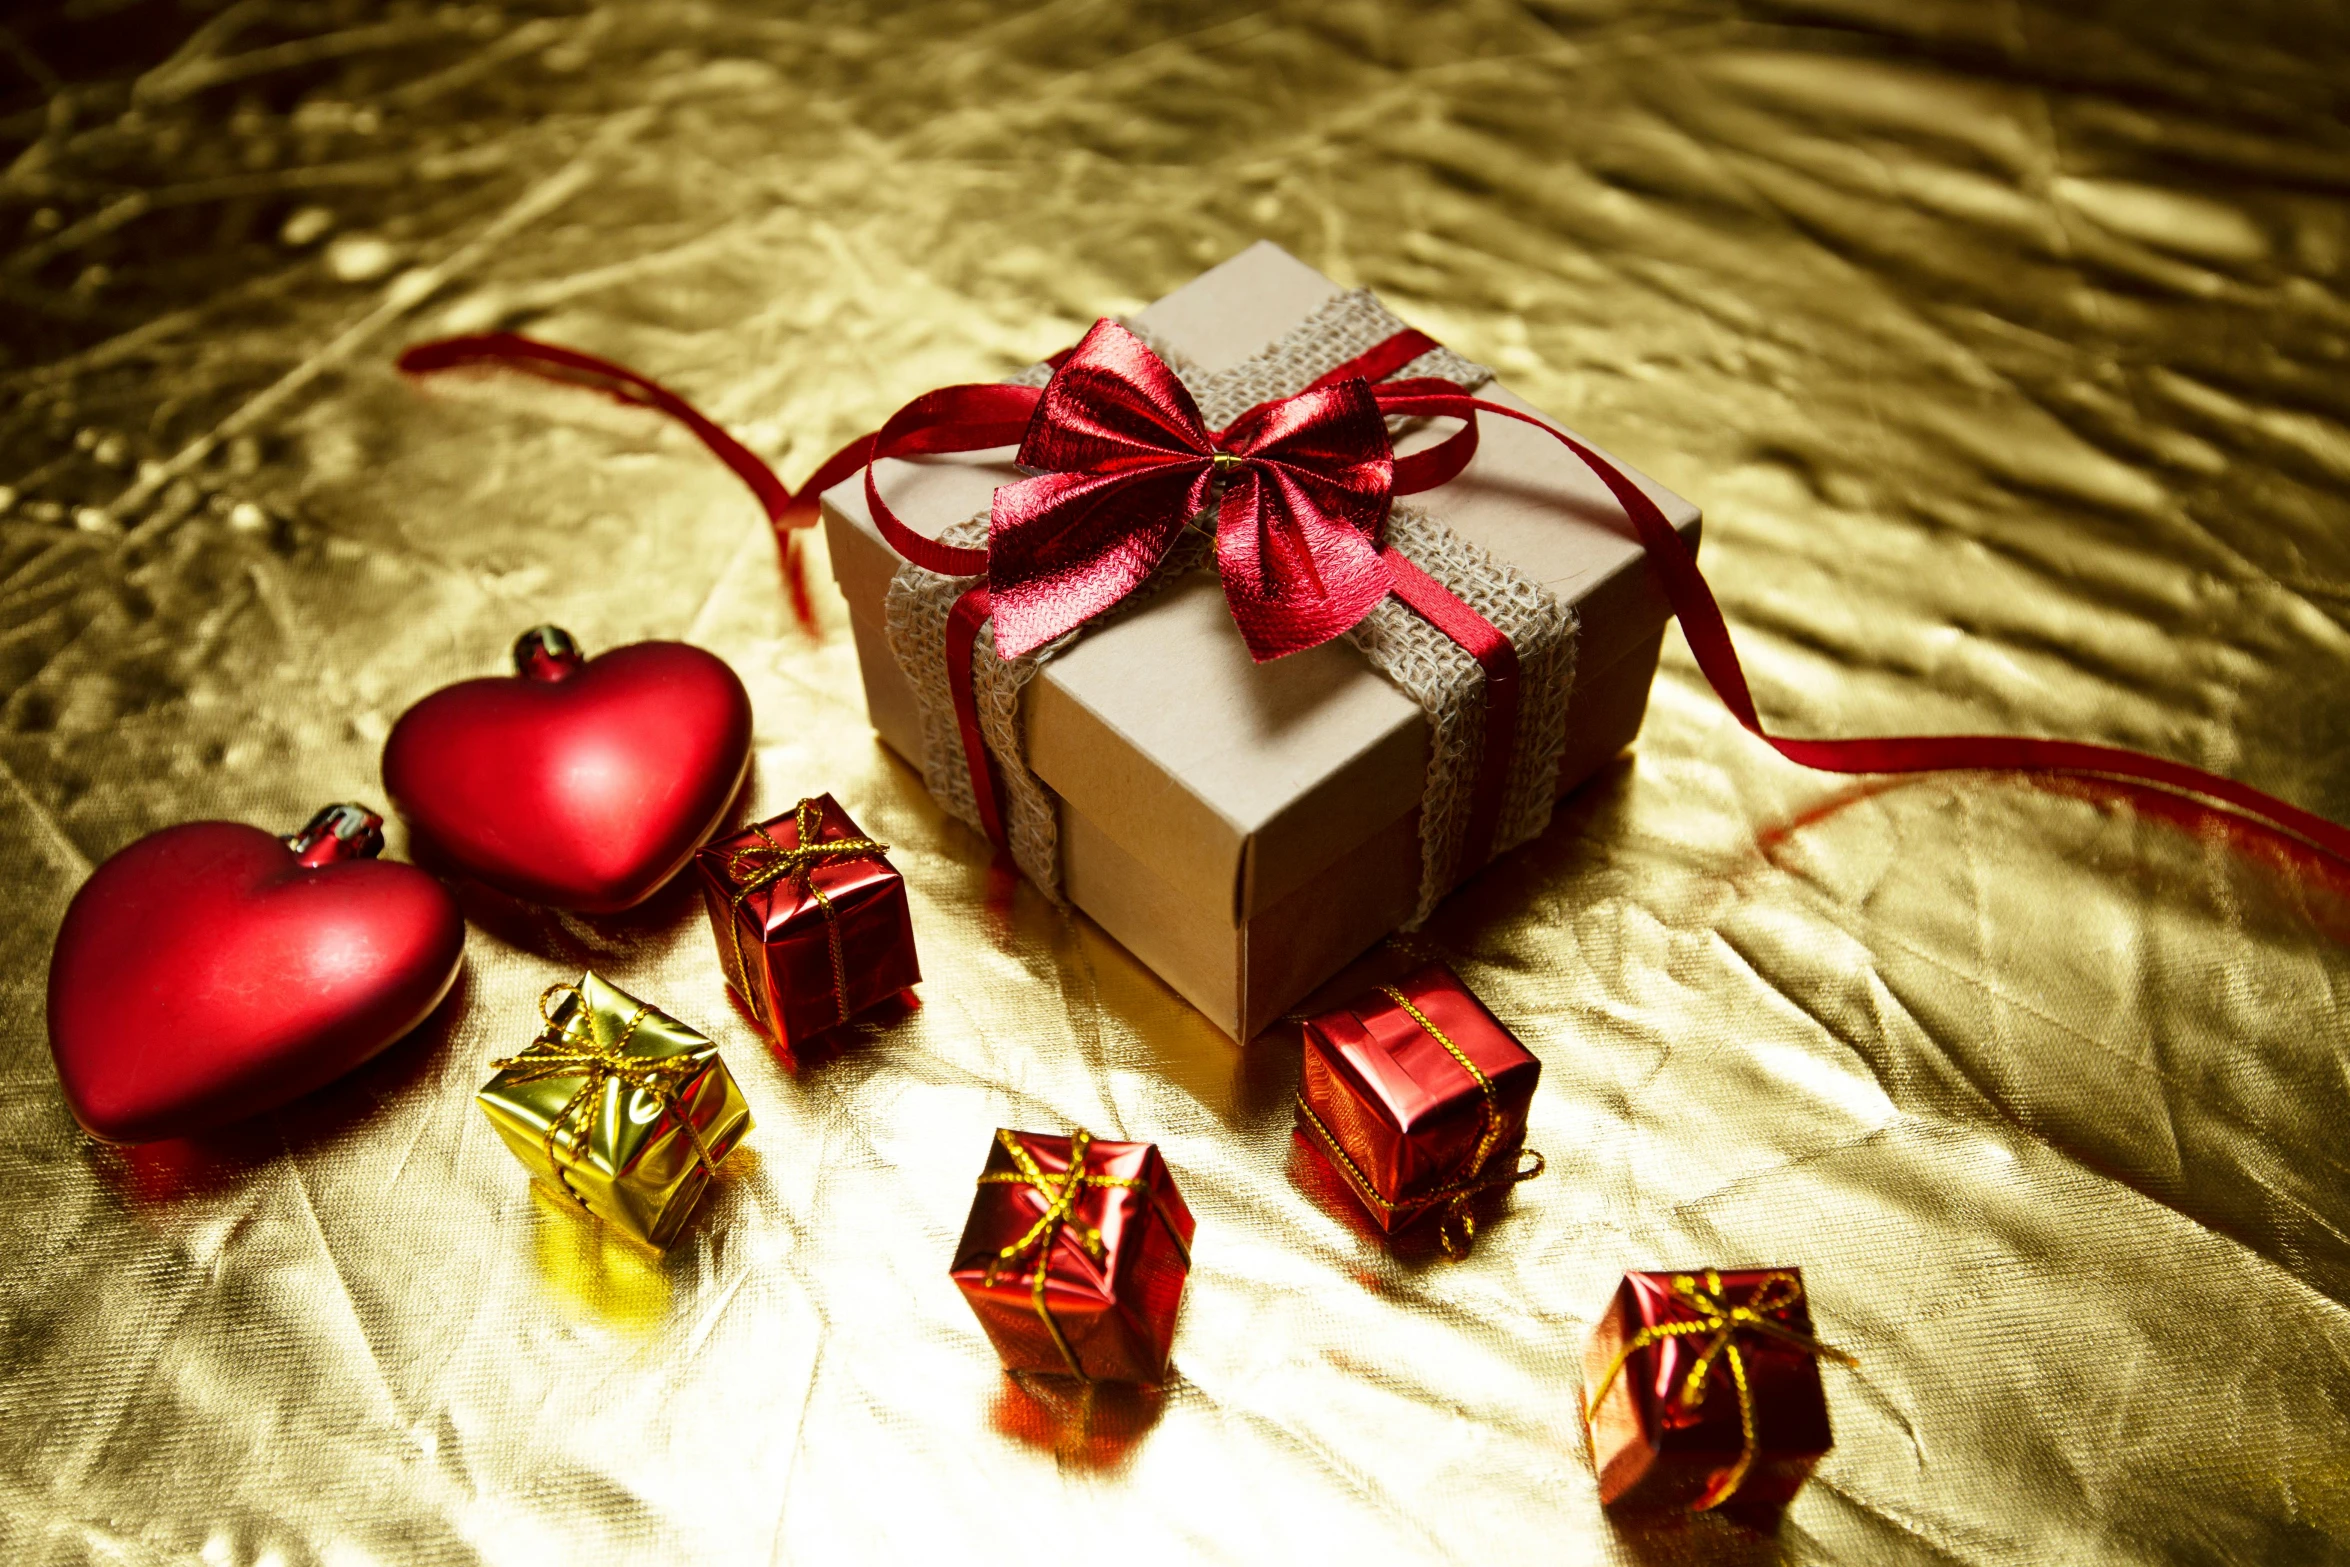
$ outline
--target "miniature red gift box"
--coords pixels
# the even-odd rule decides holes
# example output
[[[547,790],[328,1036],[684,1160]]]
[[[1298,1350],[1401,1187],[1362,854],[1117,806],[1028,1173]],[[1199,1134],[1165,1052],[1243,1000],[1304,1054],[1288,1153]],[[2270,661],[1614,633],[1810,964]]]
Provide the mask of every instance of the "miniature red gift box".
[[[1448,1254],[1464,1255],[1475,1235],[1473,1204],[1481,1193],[1538,1176],[1544,1164],[1538,1152],[1519,1157],[1540,1065],[1447,967],[1430,964],[1400,984],[1369,991],[1349,1006],[1308,1019],[1304,1026],[1304,1058],[1297,1103],[1299,1135],[1328,1158],[1382,1230],[1393,1234],[1434,1213],[1441,1213],[1439,1236]]]
[[[1590,1341],[1585,1360],[1586,1383],[1593,1388],[1586,1409],[1603,1504],[1661,1510],[1720,1511],[1757,1528],[1770,1529],[1832,1444],[1818,1358],[1852,1364],[1850,1357],[1815,1340],[1798,1268],[1627,1273]]]
[[[951,1271],[1008,1370],[1072,1374],[1089,1381],[1159,1382],[1165,1374],[1177,1312],[1189,1267],[1195,1222],[1155,1144],[1098,1142],[1082,1129],[1069,1138],[998,1130]]]
[[[885,857],[887,847],[866,837],[831,796],[802,800],[794,812],[697,851],[696,859],[727,982],[765,1032],[787,1048],[905,990],[920,980],[904,882]]]

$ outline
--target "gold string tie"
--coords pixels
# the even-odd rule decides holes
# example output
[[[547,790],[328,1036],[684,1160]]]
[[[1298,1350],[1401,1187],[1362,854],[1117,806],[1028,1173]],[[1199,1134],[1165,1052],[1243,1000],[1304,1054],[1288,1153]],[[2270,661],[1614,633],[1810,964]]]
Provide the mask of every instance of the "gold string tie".
[[[729,924],[735,972],[743,991],[770,1031],[781,1039],[781,1020],[765,1015],[765,987],[752,984],[741,935],[743,912],[751,896],[778,883],[789,881],[797,892],[817,903],[826,924],[837,1023],[848,1021],[845,956],[837,909],[813,879],[816,869],[828,864],[883,858],[889,847],[865,836],[819,841],[823,816],[815,798],[801,800],[795,810],[796,843],[788,848],[775,841],[762,823],[753,829],[764,842],[729,850],[726,871],[736,885]]]
[[[1495,1169],[1491,1164],[1507,1127],[1491,1080],[1448,1035],[1396,987],[1382,987],[1382,993],[1448,1052],[1476,1084],[1484,1101],[1480,1140],[1449,1181],[1433,1191],[1399,1204],[1382,1197],[1300,1092],[1295,1102],[1309,1127],[1360,1196],[1392,1219],[1403,1213],[1420,1213],[1441,1204],[1446,1209],[1438,1227],[1438,1238],[1447,1256],[1458,1262],[1469,1254],[1477,1228],[1472,1204],[1484,1192],[1535,1179],[1543,1173],[1547,1163],[1538,1151],[1520,1148],[1518,1157]]]
[[[709,1065],[690,1056],[649,1058],[628,1054],[628,1046],[652,1007],[640,1004],[609,1049],[597,1042],[585,998],[575,986],[559,983],[541,993],[540,1010],[548,1031],[519,1055],[492,1061],[493,1070],[513,1073],[517,1086],[578,1075],[582,1085],[548,1122],[544,1141],[549,1164],[569,1192],[558,1150],[558,1135],[567,1121],[577,1118],[573,1148],[585,1148],[590,1135],[596,1106],[607,1084],[616,1081],[636,1091],[654,1094],[682,1126],[704,1171],[715,1178],[719,1165],[683,1102],[688,1087]],[[571,1016],[559,1024],[551,1012],[555,997],[569,993],[577,1003]],[[584,1037],[574,1026],[585,1024]]]
[[[1137,1188],[1139,1179],[1114,1177],[1084,1169],[1093,1138],[1082,1128],[1072,1134],[1068,1169],[1059,1175],[1048,1174],[1014,1133],[999,1128],[997,1137],[1017,1169],[981,1174],[977,1183],[1032,1187],[1047,1199],[1046,1209],[1019,1239],[1001,1248],[985,1269],[985,1282],[992,1288],[1002,1270],[1034,1253],[1030,1301],[1068,1367],[1081,1380],[1090,1381],[1045,1302],[1045,1289],[1054,1242],[1065,1236],[1095,1261],[1106,1261],[1106,1247],[1099,1230],[1074,1216],[1074,1204],[1087,1188]]]
[[[1736,1341],[1741,1334],[1757,1335],[1816,1358],[1827,1358],[1849,1367],[1858,1364],[1851,1355],[1821,1342],[1784,1321],[1782,1316],[1804,1298],[1799,1277],[1783,1271],[1766,1275],[1744,1304],[1732,1305],[1725,1299],[1718,1270],[1708,1269],[1701,1284],[1694,1275],[1677,1275],[1672,1282],[1672,1300],[1694,1314],[1693,1318],[1644,1327],[1624,1344],[1586,1406],[1587,1425],[1596,1419],[1598,1409],[1634,1353],[1669,1338],[1704,1336],[1706,1340],[1684,1376],[1678,1398],[1683,1407],[1693,1409],[1702,1403],[1711,1369],[1717,1358],[1727,1366],[1738,1397],[1743,1443],[1737,1462],[1716,1477],[1692,1511],[1712,1510],[1730,1499],[1743,1482],[1758,1452],[1754,1404],[1745,1363]]]

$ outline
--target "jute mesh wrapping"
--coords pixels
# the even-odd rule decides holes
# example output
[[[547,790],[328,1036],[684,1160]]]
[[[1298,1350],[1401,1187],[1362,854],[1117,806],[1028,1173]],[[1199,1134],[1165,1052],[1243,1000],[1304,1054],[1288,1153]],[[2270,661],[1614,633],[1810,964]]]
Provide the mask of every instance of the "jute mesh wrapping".
[[[1521,691],[1517,741],[1494,832],[1493,852],[1498,853],[1539,833],[1550,820],[1574,674],[1579,623],[1575,612],[1523,574],[1495,560],[1422,511],[1399,502],[1391,511],[1386,541],[1507,635],[1519,655]],[[1422,799],[1422,880],[1411,928],[1425,920],[1443,894],[1478,867],[1462,861],[1486,723],[1485,681],[1474,657],[1390,594],[1347,636],[1377,668],[1418,703],[1431,724],[1430,762]]]
[[[893,653],[913,690],[921,722],[925,785],[948,813],[980,832],[985,831],[965,758],[946,657],[947,622],[955,602],[982,578],[939,576],[908,563],[894,575],[885,598],[886,626]],[[992,619],[983,623],[974,644],[972,670],[981,730],[997,761],[998,803],[1009,848],[1022,873],[1060,902],[1057,798],[1028,764],[1020,694],[1045,661],[1072,643],[1083,631],[1068,634],[1021,658],[1003,659],[993,646]],[[1213,535],[1194,529],[1178,540],[1161,571],[1095,625],[1135,612],[1186,573],[1208,568]],[[941,530],[941,541],[961,548],[984,544],[990,518],[982,513]]]
[[[1387,523],[1387,541],[1508,636],[1520,657],[1519,735],[1495,833],[1495,853],[1538,834],[1550,819],[1575,667],[1577,615],[1532,579],[1487,555],[1415,505],[1397,504]],[[1486,708],[1482,670],[1469,654],[1390,595],[1347,638],[1422,708],[1431,726],[1430,759],[1421,801],[1422,876],[1412,927],[1423,921],[1446,892],[1477,866],[1464,863],[1465,840],[1483,743]],[[1255,356],[1212,375],[1158,341],[1150,343],[1190,390],[1210,428],[1220,428],[1257,403],[1288,395],[1405,328],[1368,290],[1343,293]],[[909,563],[898,568],[887,595],[888,637],[921,709],[925,783],[946,810],[975,828],[982,826],[963,751],[945,653],[946,623],[955,601],[979,579],[941,577]],[[1021,871],[1058,899],[1060,891],[1056,802],[1028,765],[1020,708],[1021,690],[1070,637],[1020,659],[999,659],[984,628],[972,663],[981,729],[996,759],[1005,832]],[[1131,613],[1183,573],[1208,568],[1212,512],[1175,548],[1152,582],[1112,613]],[[1439,346],[1406,365],[1398,378],[1436,376],[1473,390],[1490,379],[1490,372]],[[966,547],[985,541],[985,514],[953,524],[941,538]],[[1038,364],[1009,379],[1015,384],[1043,385],[1051,368]]]
[[[907,564],[894,576],[884,601],[891,648],[915,693],[922,726],[922,767],[927,788],[949,814],[984,832],[955,710],[946,656],[948,617],[957,599],[983,579],[942,577]],[[1009,847],[1021,871],[1058,900],[1060,896],[1057,805],[1049,789],[1028,765],[1019,694],[1047,657],[1070,640],[1066,637],[1024,658],[1006,659],[997,656],[990,621],[974,642],[973,681],[982,733],[997,762],[998,802]],[[948,544],[972,548],[986,541],[988,518],[984,513],[949,526],[939,537]]]

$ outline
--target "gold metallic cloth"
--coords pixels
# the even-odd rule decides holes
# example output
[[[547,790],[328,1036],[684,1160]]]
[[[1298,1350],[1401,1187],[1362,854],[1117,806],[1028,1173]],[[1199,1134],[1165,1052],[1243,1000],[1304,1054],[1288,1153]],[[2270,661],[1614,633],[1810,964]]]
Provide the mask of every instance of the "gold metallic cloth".
[[[658,417],[510,377],[403,383],[391,356],[420,337],[508,325],[624,361],[679,388],[794,477],[925,387],[1006,374],[1264,235],[1389,305],[1707,509],[1705,558],[1772,721],[1795,735],[1985,728],[2151,748],[2350,819],[2350,19],[2323,0],[1777,0],[757,5],[734,0],[468,5],[57,0],[8,8],[0,48],[0,654],[0,1560],[29,1564],[839,1563],[1022,1554],[1160,1562],[2312,1563],[2350,1558],[2350,879],[2264,836],[2097,783],[1970,777],[1840,781],[1784,765],[1732,724],[1674,637],[1636,750],[1566,804],[1550,832],[1452,897],[1424,936],[1546,1063],[1529,1134],[1552,1157],[1461,1262],[1386,1252],[1313,1196],[1290,1152],[1294,1038],[1230,1047],[1118,948],[1002,871],[870,737],[837,599],[813,643],[788,623],[759,511],[725,471]],[[831,789],[906,874],[926,977],[920,1008],[826,1055],[779,1059],[732,1010],[690,879],[630,916],[588,922],[473,896],[469,978],[421,1035],[343,1085],[213,1142],[121,1152],[80,1137],[57,1094],[40,1022],[48,943],[89,866],[147,829],[198,816],[293,828],[326,800],[374,800],[389,722],[434,686],[499,669],[518,630],[554,620],[595,650],[647,635],[692,638],[731,660],[757,704],[756,815]],[[1861,1363],[1828,1379],[1837,1444],[1773,1541],[1601,1513],[1580,1427],[1582,1344],[1624,1268],[1799,1263],[1821,1333]],[[1006,1378],[946,1274],[977,1162],[999,1124],[1158,1142],[1200,1221],[1168,1388],[1098,1399]],[[530,1190],[469,1099],[550,983],[592,966],[717,1036],[762,1129],[663,1261]]]

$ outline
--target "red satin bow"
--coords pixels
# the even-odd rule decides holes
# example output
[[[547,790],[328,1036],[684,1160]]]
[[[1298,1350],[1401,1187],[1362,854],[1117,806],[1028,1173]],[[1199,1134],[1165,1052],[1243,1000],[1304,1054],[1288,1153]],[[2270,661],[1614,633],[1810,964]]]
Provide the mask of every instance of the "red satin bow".
[[[1356,625],[1390,590],[1378,543],[1396,472],[1382,415],[1367,383],[1358,375],[1253,407],[1220,432],[1209,432],[1189,391],[1143,342],[1114,321],[1101,320],[1059,367],[1037,402],[1016,460],[1039,475],[995,490],[986,563],[998,653],[1025,655],[1112,608],[1154,574],[1192,519],[1214,501],[1216,554],[1229,607],[1253,657],[1260,662],[1318,645]]]

